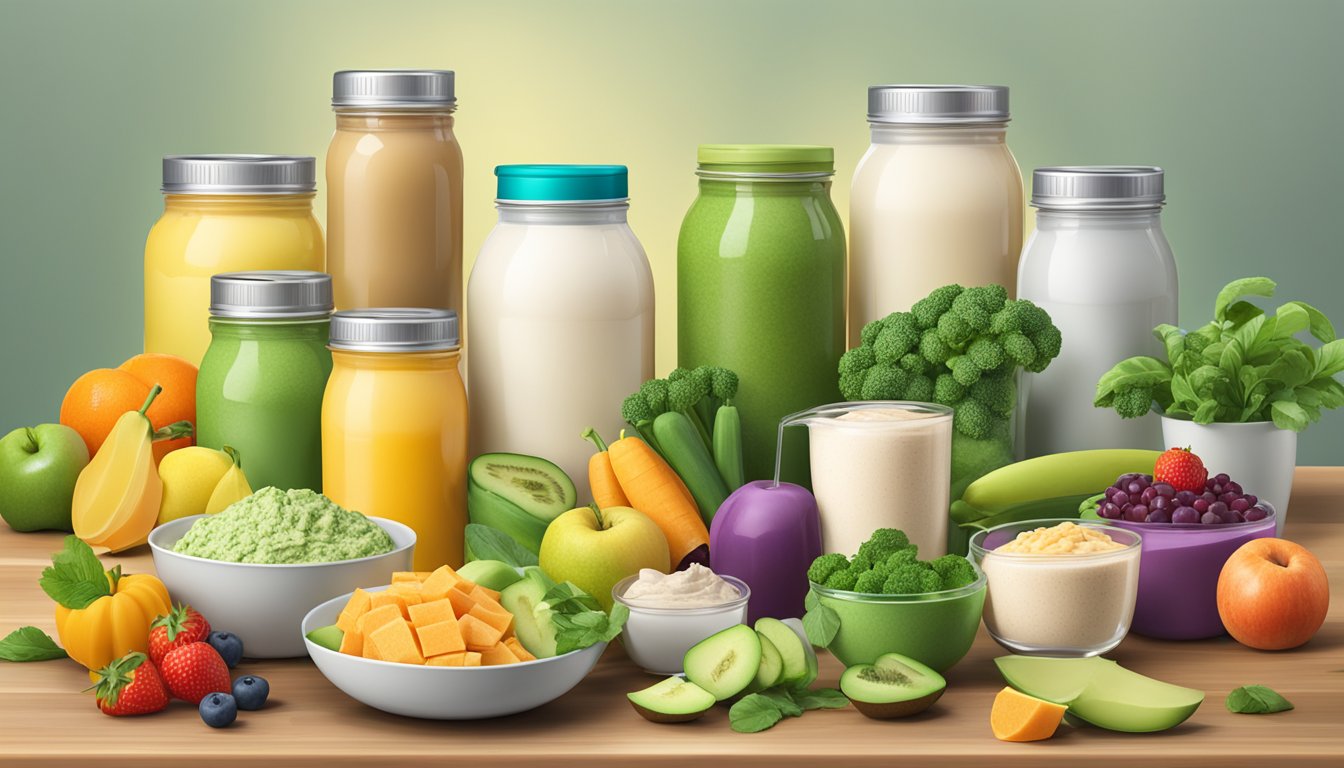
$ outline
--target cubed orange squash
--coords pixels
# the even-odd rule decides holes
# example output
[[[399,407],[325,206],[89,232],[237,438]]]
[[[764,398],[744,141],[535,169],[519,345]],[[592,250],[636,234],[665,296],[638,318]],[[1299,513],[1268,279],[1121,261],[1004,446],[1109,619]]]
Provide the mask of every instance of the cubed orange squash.
[[[484,598],[482,596],[488,597],[489,601],[497,604],[500,597],[500,592],[479,585],[475,585],[470,595],[478,602],[482,602]]]
[[[467,648],[471,650],[482,651],[490,648],[502,640],[502,632],[497,628],[481,620],[475,616],[469,614],[459,618],[459,626]]]
[[[461,652],[467,650],[459,627],[459,623],[454,617],[446,621],[417,627],[415,631],[423,655],[429,657],[449,653]]]
[[[449,600],[453,608],[455,615],[459,618],[468,614],[476,602],[466,593],[456,589],[450,589],[446,599]]]
[[[394,584],[405,582],[410,582],[419,583],[421,580],[417,572],[394,572],[392,575],[391,583]]]
[[[419,581],[423,583],[424,581],[428,579],[432,572],[428,571],[416,571],[416,576]]]
[[[516,637],[508,637],[503,641],[520,661],[532,661],[537,658],[527,650]]]
[[[431,666],[451,666],[460,667],[464,665],[465,656],[465,652],[458,652],[439,655],[426,659],[426,665]]]
[[[991,729],[997,739],[1013,742],[1023,742],[1044,740],[1052,737],[1067,711],[1067,707],[1021,693],[1009,687],[1005,687],[996,696],[990,714]]]
[[[394,604],[388,604],[371,609],[356,620],[356,631],[362,634],[367,638],[373,631],[390,622],[403,620],[400,608]]]
[[[481,651],[481,666],[488,666],[500,665],[517,663],[519,659],[511,650],[508,646],[501,642],[484,651]]]
[[[404,621],[394,621],[386,624],[371,632],[366,639],[376,647],[379,655],[383,660],[423,665],[425,660],[409,624]]]
[[[423,602],[422,584],[418,581],[410,582],[393,583],[387,591],[392,592],[402,597],[408,606]]]
[[[416,626],[424,626],[450,620],[456,620],[456,614],[450,599],[442,599],[408,606],[411,623]]]
[[[339,652],[357,656],[363,656],[364,640],[364,635],[360,632],[352,631],[348,631],[344,633],[339,649]]]
[[[469,651],[463,654],[463,667],[478,667],[482,666],[482,655],[478,652]]]
[[[448,592],[460,579],[456,571],[449,566],[443,565],[431,573],[422,583],[423,592],[427,599],[439,599],[446,596]]]
[[[339,615],[336,624],[342,631],[348,634],[354,629],[356,620],[370,608],[370,594],[362,589],[357,588],[351,596]]]
[[[499,630],[502,636],[511,627],[513,620],[512,614],[496,604],[478,602],[469,610],[469,615],[475,617]]]
[[[365,638],[362,642],[362,657],[375,660],[381,660],[381,659],[374,644]]]
[[[406,600],[400,595],[389,590],[380,592],[372,593],[371,598],[371,609],[375,609],[387,605],[392,605],[397,606],[403,618],[409,618]]]

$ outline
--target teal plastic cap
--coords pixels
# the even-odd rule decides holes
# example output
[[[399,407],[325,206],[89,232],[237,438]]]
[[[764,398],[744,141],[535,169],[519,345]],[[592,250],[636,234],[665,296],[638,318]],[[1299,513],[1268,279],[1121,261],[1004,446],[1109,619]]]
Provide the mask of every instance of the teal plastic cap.
[[[535,164],[531,165],[502,165],[495,168],[497,179],[497,199],[515,201],[590,201],[624,199],[628,197],[628,168],[623,165],[588,165]]]

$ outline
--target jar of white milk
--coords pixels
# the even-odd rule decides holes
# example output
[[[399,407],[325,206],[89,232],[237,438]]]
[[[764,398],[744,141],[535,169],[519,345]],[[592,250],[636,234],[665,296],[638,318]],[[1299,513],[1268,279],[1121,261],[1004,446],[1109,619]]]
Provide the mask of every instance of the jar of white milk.
[[[1161,419],[1154,413],[1139,419],[1122,419],[1112,410],[1092,406],[1098,378],[1120,360],[1141,354],[1165,359],[1162,344],[1152,335],[1155,325],[1178,323],[1178,290],[1176,264],[1159,220],[1164,200],[1162,168],[1139,166],[1042,167],[1034,172],[1031,205],[1037,209],[1036,228],[1023,252],[1018,275],[1018,294],[1045,309],[1063,335],[1062,351],[1044,373],[1023,373],[1019,393],[1019,441],[1028,457],[1066,451],[1116,447],[1161,449]]]
[[[507,165],[496,167],[498,222],[481,247],[468,284],[469,397],[471,454],[507,452],[539,456],[558,464],[581,490],[580,503],[587,502],[587,463],[595,447],[580,435],[591,426],[608,442],[616,440],[622,427],[621,402],[654,373],[654,285],[645,252],[629,226],[626,166],[558,165]]]
[[[851,187],[848,334],[851,346],[857,346],[862,325],[897,311],[905,311],[937,287],[955,282],[964,286],[1000,284],[1013,296],[1023,233],[1023,194],[1020,170],[1005,141],[1009,112],[1006,86],[927,85],[881,85],[868,88],[868,118],[871,128],[871,145],[857,167]]]

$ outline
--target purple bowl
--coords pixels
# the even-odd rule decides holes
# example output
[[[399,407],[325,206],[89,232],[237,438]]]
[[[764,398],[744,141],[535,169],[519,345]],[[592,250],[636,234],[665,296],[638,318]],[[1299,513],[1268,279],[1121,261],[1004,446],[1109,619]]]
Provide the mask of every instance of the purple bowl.
[[[1223,566],[1232,553],[1250,540],[1274,536],[1277,511],[1262,501],[1270,515],[1258,521],[1224,525],[1137,523],[1120,520],[1102,520],[1109,524],[1138,533],[1142,538],[1137,601],[1131,627],[1132,632],[1159,639],[1190,640],[1217,637],[1225,632],[1217,607],[1216,597],[1217,583]]]

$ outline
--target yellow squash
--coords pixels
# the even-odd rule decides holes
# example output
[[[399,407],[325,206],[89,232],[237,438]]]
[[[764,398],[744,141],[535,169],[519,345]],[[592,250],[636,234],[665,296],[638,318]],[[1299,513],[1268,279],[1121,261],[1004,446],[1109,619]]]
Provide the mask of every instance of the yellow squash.
[[[71,658],[91,671],[100,669],[129,652],[147,652],[150,624],[159,616],[169,613],[170,601],[166,586],[154,575],[134,575],[120,576],[114,571],[108,573],[112,594],[99,597],[83,609],[73,609],[57,604],[55,610],[55,622],[60,643]]]

